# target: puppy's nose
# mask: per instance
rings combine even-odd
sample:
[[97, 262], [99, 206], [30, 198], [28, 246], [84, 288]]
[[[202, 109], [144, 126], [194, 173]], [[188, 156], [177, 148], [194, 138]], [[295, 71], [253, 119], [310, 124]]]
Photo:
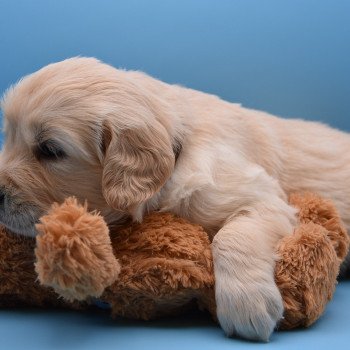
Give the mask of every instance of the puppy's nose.
[[3, 210], [4, 208], [5, 196], [5, 192], [3, 188], [0, 188], [0, 210]]

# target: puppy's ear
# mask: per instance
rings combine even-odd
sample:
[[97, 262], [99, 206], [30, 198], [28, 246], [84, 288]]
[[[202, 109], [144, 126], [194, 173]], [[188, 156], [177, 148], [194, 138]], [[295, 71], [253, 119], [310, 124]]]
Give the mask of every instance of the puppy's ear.
[[145, 126], [142, 128], [128, 129], [116, 131], [112, 125], [107, 123], [104, 126], [102, 148], [104, 153], [102, 183], [102, 188], [104, 197], [109, 206], [117, 210], [129, 211], [148, 199], [159, 190], [169, 177], [173, 171], [175, 160], [170, 138], [164, 127], [160, 123], [156, 122], [151, 126]]

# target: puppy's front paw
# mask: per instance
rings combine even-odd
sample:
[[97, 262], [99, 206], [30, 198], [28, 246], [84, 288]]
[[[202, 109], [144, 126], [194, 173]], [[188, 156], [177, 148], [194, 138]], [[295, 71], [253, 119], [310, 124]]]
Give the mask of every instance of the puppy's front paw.
[[216, 292], [217, 314], [220, 325], [228, 336], [237, 335], [247, 339], [267, 342], [277, 323], [283, 316], [283, 304], [281, 295], [273, 280], [270, 283], [266, 281], [261, 282], [237, 281], [233, 279], [226, 279], [216, 278]]

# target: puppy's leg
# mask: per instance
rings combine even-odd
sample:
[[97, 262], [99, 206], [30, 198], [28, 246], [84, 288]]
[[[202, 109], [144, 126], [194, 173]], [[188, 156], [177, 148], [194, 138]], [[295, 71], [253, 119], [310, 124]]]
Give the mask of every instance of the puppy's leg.
[[291, 233], [295, 210], [278, 197], [274, 199], [269, 203], [262, 203], [242, 211], [240, 215], [229, 219], [226, 224], [215, 236], [212, 245], [216, 283], [216, 291], [217, 314], [220, 324], [228, 336], [237, 335], [248, 339], [268, 341], [271, 334], [277, 323], [283, 316], [283, 305], [280, 293], [274, 281], [275, 253], [275, 247], [277, 242], [282, 236]]

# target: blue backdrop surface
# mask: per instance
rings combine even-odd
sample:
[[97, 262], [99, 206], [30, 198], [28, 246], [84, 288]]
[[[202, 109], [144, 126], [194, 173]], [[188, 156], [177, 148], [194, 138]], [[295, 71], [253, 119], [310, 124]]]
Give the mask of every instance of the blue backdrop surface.
[[[0, 0], [0, 93], [22, 76], [38, 69], [48, 63], [79, 55], [97, 57], [117, 67], [142, 70], [167, 82], [180, 84], [215, 94], [227, 100], [287, 117], [296, 117], [323, 121], [335, 127], [350, 131], [350, 1], [302, 0], [281, 1], [277, 0], [176, 0], [31, 0]], [[350, 283], [346, 282], [339, 285], [334, 301], [329, 306], [323, 318], [309, 330], [274, 334], [269, 345], [259, 345], [225, 338], [219, 328], [207, 317], [200, 315], [148, 323], [119, 321], [111, 322], [106, 315], [47, 311], [0, 311], [0, 349], [109, 349], [116, 348], [139, 349], [237, 349], [261, 347], [291, 349], [301, 348], [316, 349], [349, 348], [350, 298]]]
[[108, 350], [112, 349], [139, 350], [235, 350], [255, 350], [259, 349], [278, 350], [316, 350], [349, 349], [349, 340], [350, 281], [341, 283], [338, 287], [333, 301], [329, 304], [325, 313], [310, 329], [274, 333], [269, 343], [254, 343], [236, 339], [226, 338], [220, 328], [212, 322], [208, 315], [195, 314], [156, 321], [144, 322], [120, 320], [112, 321], [107, 314], [100, 312], [89, 313], [77, 312], [25, 310], [0, 311], [0, 349], [9, 350]]
[[350, 108], [350, 1], [302, 0], [281, 1], [277, 0], [146, 0], [0, 0], [0, 92], [21, 77], [51, 62], [78, 55], [95, 56], [118, 67], [143, 70], [165, 81], [177, 83], [219, 95], [225, 99], [284, 116], [321, 120], [340, 128], [350, 130], [349, 114]]

